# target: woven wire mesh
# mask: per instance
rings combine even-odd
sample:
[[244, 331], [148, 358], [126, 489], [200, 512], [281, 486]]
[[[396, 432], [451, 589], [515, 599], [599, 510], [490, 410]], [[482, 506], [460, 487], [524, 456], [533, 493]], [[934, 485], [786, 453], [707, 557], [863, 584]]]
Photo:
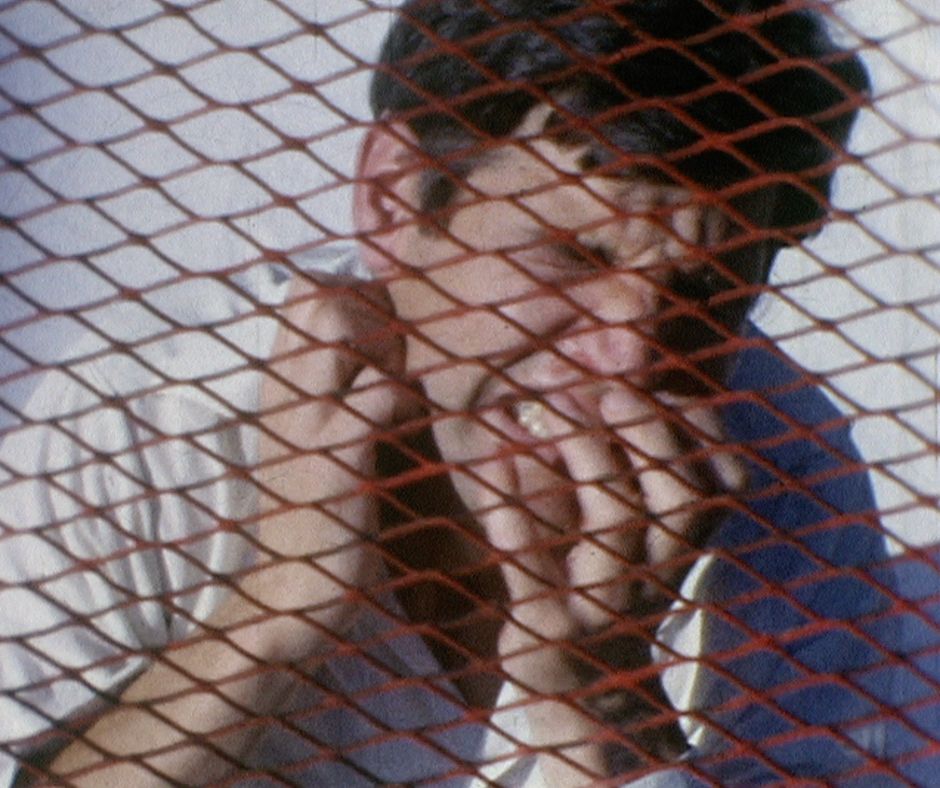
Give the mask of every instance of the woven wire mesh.
[[[176, 665], [180, 681], [168, 698], [202, 697], [235, 707], [221, 731], [173, 718], [169, 705], [144, 708], [178, 734], [114, 751], [93, 740], [106, 765], [124, 758], [160, 780], [171, 757], [195, 742], [226, 767], [181, 779], [293, 784], [432, 784], [466, 777], [488, 785], [541, 777], [528, 758], [540, 745], [525, 733], [527, 711], [551, 700], [530, 686], [497, 713], [455, 690], [473, 685], [489, 698], [512, 678], [495, 652], [499, 633], [516, 613], [501, 585], [500, 570], [525, 558], [493, 547], [445, 481], [455, 465], [421, 431], [451, 417], [406, 379], [398, 382], [425, 407], [406, 427], [376, 426], [384, 475], [356, 480], [347, 494], [300, 504], [279, 486], [278, 468], [303, 453], [306, 439], [261, 410], [260, 387], [282, 385], [292, 403], [323, 396], [356, 423], [356, 409], [280, 372], [295, 350], [270, 358], [277, 334], [319, 339], [289, 320], [306, 302], [287, 296], [288, 282], [339, 260], [345, 274], [362, 274], [351, 215], [357, 150], [371, 123], [364, 99], [394, 4], [355, 0], [216, 0], [209, 2], [27, 0], [0, 4], [0, 202], [3, 211], [0, 358], [0, 588], [4, 773], [41, 778], [61, 746], [76, 739], [153, 663]], [[737, 554], [725, 547], [721, 558], [753, 580], [759, 560], [812, 566], [783, 586], [757, 580], [728, 601], [697, 586], [712, 551], [688, 536], [682, 567], [703, 556], [684, 583], [651, 582], [667, 603], [619, 612], [604, 630], [561, 639], [561, 650], [583, 681], [560, 696], [561, 708], [594, 708], [597, 740], [620, 753], [620, 782], [670, 766], [707, 784], [740, 762], [739, 783], [816, 779], [847, 784], [928, 784], [938, 753], [938, 539], [936, 443], [940, 152], [937, 49], [940, 21], [928, 0], [797, 4], [823, 12], [836, 40], [862, 57], [872, 80], [872, 101], [861, 109], [849, 149], [840, 153], [828, 220], [820, 233], [780, 253], [751, 316], [767, 339], [723, 333], [719, 354], [770, 352], [792, 375], [761, 394], [713, 389], [709, 406], [757, 403], [782, 427], [755, 443], [718, 445], [706, 436], [679, 465], [707, 464], [729, 450], [766, 470], [774, 450], [795, 444], [835, 460], [806, 479], [778, 467], [765, 493], [795, 491], [821, 511], [808, 533], [874, 533], [884, 552], [874, 567], [840, 559], [780, 530], [757, 503], [720, 498], [764, 527]], [[327, 544], [307, 555], [372, 626], [326, 627], [307, 611], [291, 616], [296, 631], [316, 631], [325, 646], [317, 661], [264, 661], [211, 623], [213, 612], [261, 566], [287, 561], [256, 530], [260, 510], [271, 520], [300, 506], [331, 519], [382, 570], [362, 588], [330, 563], [348, 544]], [[243, 657], [237, 673], [187, 679], [186, 649], [210, 641]], [[875, 498], [863, 511], [844, 511], [820, 489], [863, 472], [872, 480]], [[230, 699], [229, 688], [252, 680], [290, 683], [282, 703], [262, 712]], [[869, 587], [880, 602], [853, 621], [831, 612], [813, 589], [853, 595]], [[779, 402], [817, 388], [834, 405], [821, 420], [806, 424]], [[387, 526], [373, 535], [335, 514], [364, 497], [377, 501]], [[858, 652], [848, 667], [827, 673], [829, 655], [795, 649], [812, 640]], [[654, 416], [700, 436], [687, 413], [651, 396]], [[704, 657], [702, 615], [669, 607], [681, 599], [729, 635]], [[621, 694], [643, 698], [644, 715], [620, 718], [602, 705]], [[669, 744], [680, 730], [706, 754], [677, 764]], [[331, 466], [358, 471], [348, 458], [362, 437], [331, 447]], [[546, 554], [570, 549], [577, 537], [562, 531], [537, 545]], [[770, 607], [768, 631], [749, 627], [740, 609]], [[747, 666], [767, 652], [780, 674], [760, 679]], [[640, 448], [640, 461], [669, 477], [671, 464]], [[852, 712], [800, 716], [849, 697]], [[706, 707], [696, 693], [704, 674], [717, 689]], [[256, 599], [256, 621], [276, 617], [277, 605]], [[517, 457], [532, 451], [503, 434], [501, 444]], [[650, 581], [648, 568], [623, 564], [623, 575]], [[684, 615], [685, 635], [670, 640], [662, 633]], [[443, 347], [443, 373], [466, 359]], [[860, 456], [832, 437], [850, 428]], [[563, 473], [560, 494], [573, 497], [579, 485]], [[522, 511], [539, 510], [537, 494], [517, 502]], [[543, 593], [551, 600], [573, 593], [563, 585]], [[396, 329], [421, 338], [420, 321]], [[236, 746], [247, 730], [263, 744]], [[669, 362], [695, 372], [694, 356]], [[467, 186], [465, 206], [486, 198]], [[78, 773], [94, 782], [100, 762]], [[465, 474], [488, 486], [471, 463]], [[512, 327], [535, 341], [524, 321]], [[451, 302], [452, 315], [473, 306]]]

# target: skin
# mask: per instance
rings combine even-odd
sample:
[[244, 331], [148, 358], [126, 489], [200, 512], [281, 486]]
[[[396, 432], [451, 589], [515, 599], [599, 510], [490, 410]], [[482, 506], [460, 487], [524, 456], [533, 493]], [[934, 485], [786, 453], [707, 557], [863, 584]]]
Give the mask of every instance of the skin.
[[[629, 178], [586, 175], [578, 166], [584, 150], [562, 146], [542, 133], [549, 111], [538, 107], [510, 141], [487, 152], [456, 197], [443, 228], [430, 229], [419, 209], [422, 165], [408, 133], [400, 127], [375, 127], [362, 156], [355, 217], [364, 237], [363, 256], [382, 281], [372, 286], [300, 282], [291, 291], [262, 394], [261, 461], [253, 476], [264, 497], [257, 538], [265, 556], [200, 634], [166, 650], [109, 711], [56, 759], [51, 771], [81, 785], [140, 785], [223, 777], [254, 740], [254, 729], [241, 723], [278, 711], [293, 670], [313, 671], [357, 613], [356, 590], [373, 584], [381, 558], [365, 544], [377, 531], [376, 502], [363, 492], [360, 479], [375, 475], [375, 442], [382, 432], [424, 408], [433, 421], [433, 435], [457, 492], [491, 547], [502, 555], [500, 568], [508, 599], [497, 651], [504, 678], [518, 685], [532, 732], [522, 744], [540, 751], [542, 773], [551, 786], [585, 786], [605, 776], [603, 721], [586, 709], [572, 644], [655, 601], [664, 606], [687, 570], [700, 535], [700, 516], [691, 512], [719, 492], [740, 489], [744, 477], [735, 461], [720, 451], [720, 422], [705, 402], [648, 393], [652, 353], [639, 327], [661, 308], [662, 284], [671, 272], [704, 265], [693, 251], [723, 239], [724, 217], [680, 189]], [[518, 418], [533, 402], [538, 406], [536, 436]]]
[[[724, 239], [724, 217], [682, 189], [626, 178], [585, 176], [579, 166], [586, 149], [564, 147], [542, 133], [550, 110], [538, 107], [507, 143], [487, 152], [448, 212], [445, 230], [430, 230], [412, 214], [420, 195], [420, 169], [406, 131], [397, 126], [367, 147], [363, 168], [372, 186], [359, 200], [360, 225], [377, 229], [367, 259], [386, 274], [396, 311], [408, 324], [406, 372], [421, 382], [434, 416], [433, 433], [461, 498], [483, 528], [492, 547], [503, 553], [502, 571], [510, 602], [499, 645], [502, 668], [530, 699], [527, 710], [533, 735], [526, 744], [544, 751], [542, 770], [551, 785], [581, 785], [604, 774], [601, 724], [575, 702], [583, 683], [572, 663], [570, 643], [675, 588], [699, 539], [701, 506], [713, 490], [740, 490], [745, 480], [736, 460], [714, 449], [722, 436], [717, 414], [699, 402], [647, 395], [652, 352], [638, 327], [661, 309], [663, 284], [672, 273], [707, 265], [695, 251]], [[539, 436], [519, 426], [520, 408], [539, 404]], [[689, 445], [711, 450], [704, 479], [686, 458]], [[672, 407], [673, 419], [666, 419], [655, 405]]]
[[225, 777], [259, 734], [257, 720], [281, 708], [296, 670], [314, 672], [320, 660], [355, 618], [354, 591], [375, 581], [380, 557], [363, 548], [363, 539], [377, 530], [375, 501], [357, 491], [358, 479], [374, 475], [376, 426], [405, 420], [413, 407], [399, 381], [402, 376], [402, 342], [384, 330], [389, 316], [387, 296], [382, 287], [337, 281], [323, 283], [298, 280], [280, 314], [282, 322], [262, 388], [260, 462], [253, 475], [262, 496], [259, 523], [255, 536], [261, 557], [199, 633], [167, 648], [121, 696], [121, 702], [101, 716], [53, 761], [48, 771], [78, 786], [159, 786], [168, 782], [205, 783]]

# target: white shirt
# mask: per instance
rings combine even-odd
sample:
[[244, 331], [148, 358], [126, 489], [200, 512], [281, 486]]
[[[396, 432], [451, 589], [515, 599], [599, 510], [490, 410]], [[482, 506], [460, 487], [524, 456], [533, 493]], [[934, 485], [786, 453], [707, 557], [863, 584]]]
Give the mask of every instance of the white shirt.
[[[124, 298], [81, 313], [86, 324], [62, 315], [34, 324], [27, 346], [34, 365], [0, 383], [0, 424], [6, 428], [0, 448], [0, 788], [11, 783], [18, 771], [14, 754], [41, 748], [55, 722], [73, 718], [102, 704], [101, 693], [114, 697], [148, 665], [148, 654], [185, 637], [216, 608], [227, 591], [223, 581], [252, 565], [253, 554], [242, 534], [256, 516], [256, 490], [241, 472], [257, 462], [257, 436], [250, 419], [259, 409], [259, 372], [248, 362], [268, 359], [277, 327], [265, 310], [283, 303], [291, 278], [286, 266], [260, 265], [225, 279], [196, 275], [144, 291], [139, 302]], [[419, 636], [410, 633], [394, 599], [381, 598], [356, 621], [348, 640], [368, 647], [333, 655], [318, 674], [299, 682], [291, 703], [247, 761], [255, 769], [275, 768], [301, 784], [350, 787], [421, 781], [426, 785], [482, 787], [464, 765], [502, 786], [546, 786], [534, 758], [518, 756], [516, 743], [529, 739], [527, 720], [512, 684], [505, 684], [490, 719], [468, 722], [458, 691], [439, 677], [440, 668]], [[703, 676], [694, 666], [705, 624], [700, 610], [666, 620], [656, 638], [689, 660], [664, 672], [666, 690], [677, 709], [690, 708]], [[364, 276], [355, 250], [331, 248], [294, 261], [298, 267]], [[705, 556], [684, 582], [684, 598], [699, 598], [710, 583], [710, 558]], [[676, 769], [651, 774], [636, 786], [699, 785], [691, 775]], [[703, 736], [703, 726], [689, 726], [690, 741]], [[876, 736], [883, 726], [869, 725], [863, 735]]]
[[[250, 527], [256, 512], [256, 490], [236, 473], [257, 459], [257, 434], [243, 416], [257, 413], [260, 379], [246, 360], [268, 358], [277, 326], [257, 305], [277, 306], [285, 297], [291, 276], [285, 267], [261, 265], [225, 280], [196, 276], [145, 293], [142, 304], [121, 300], [86, 314], [95, 329], [58, 318], [39, 328], [36, 361], [57, 365], [12, 378], [0, 387], [0, 399], [14, 415], [0, 448], [0, 460], [8, 470], [0, 488], [0, 739], [0, 786], [12, 783], [18, 766], [7, 750], [28, 752], [43, 744], [52, 724], [104, 705], [98, 693], [116, 696], [149, 662], [146, 655], [186, 636], [218, 606], [227, 588], [217, 580], [249, 567], [254, 556], [239, 530]], [[289, 717], [300, 733], [273, 730], [260, 747], [260, 767], [308, 760], [305, 766], [289, 772], [307, 784], [348, 786], [411, 781], [455, 773], [440, 784], [467, 785], [472, 778], [455, 774], [464, 762], [480, 764], [481, 773], [510, 785], [540, 784], [531, 758], [513, 757], [514, 746], [499, 730], [525, 738], [525, 715], [517, 709], [497, 713], [489, 723], [467, 723], [456, 689], [433, 678], [440, 670], [421, 638], [396, 629], [400, 612], [392, 600], [383, 600], [389, 611], [371, 610], [358, 620], [349, 638], [372, 642], [366, 655], [333, 657], [312, 686], [298, 687]], [[296, 260], [301, 267], [362, 275], [354, 250], [331, 249]], [[309, 737], [348, 756], [351, 766], [320, 759]], [[512, 704], [513, 691], [506, 687], [499, 703]]]

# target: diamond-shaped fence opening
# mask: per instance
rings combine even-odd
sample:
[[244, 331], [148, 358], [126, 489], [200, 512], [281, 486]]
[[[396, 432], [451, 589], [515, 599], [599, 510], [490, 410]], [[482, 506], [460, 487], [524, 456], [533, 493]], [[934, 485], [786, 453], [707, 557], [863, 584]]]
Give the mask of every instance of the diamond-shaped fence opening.
[[937, 464], [940, 207], [940, 21], [930, 0], [407, 0], [206, 0], [168, 1], [7, 0], [0, 5], [0, 783], [382, 785], [934, 785], [940, 756], [940, 475]]

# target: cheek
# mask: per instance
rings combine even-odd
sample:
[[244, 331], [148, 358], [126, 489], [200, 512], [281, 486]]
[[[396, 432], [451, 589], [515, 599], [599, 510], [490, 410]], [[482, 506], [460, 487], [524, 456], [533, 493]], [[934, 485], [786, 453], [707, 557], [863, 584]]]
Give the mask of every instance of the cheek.
[[497, 252], [502, 249], [522, 243], [538, 226], [538, 222], [522, 205], [522, 201], [516, 197], [498, 198], [482, 199], [461, 207], [451, 215], [447, 228], [447, 235], [465, 250], [481, 254]]
[[427, 267], [426, 272], [431, 281], [450, 296], [457, 305], [471, 307], [512, 301], [523, 297], [537, 286], [531, 275], [509, 258], [498, 254], [464, 251], [464, 253], [442, 264]]

